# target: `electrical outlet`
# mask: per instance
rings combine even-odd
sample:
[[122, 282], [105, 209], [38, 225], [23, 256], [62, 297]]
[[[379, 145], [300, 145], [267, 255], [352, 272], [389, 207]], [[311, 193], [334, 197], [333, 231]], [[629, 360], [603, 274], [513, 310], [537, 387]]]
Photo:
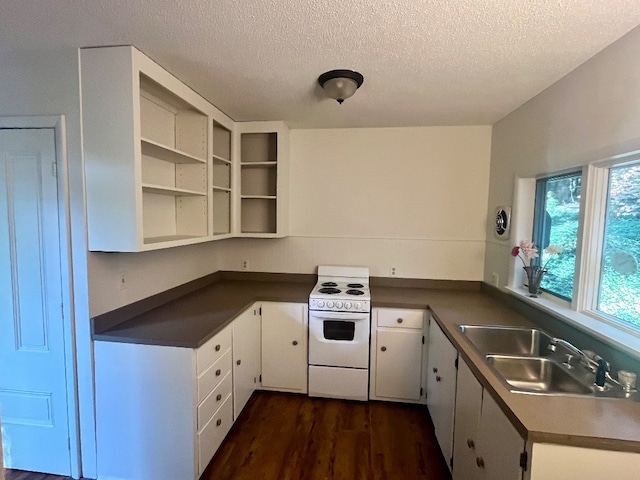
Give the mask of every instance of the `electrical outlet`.
[[123, 290], [127, 288], [127, 281], [126, 272], [121, 272], [118, 277], [118, 282], [119, 290]]
[[499, 287], [499, 276], [498, 272], [492, 272], [492, 282], [493, 286], [498, 287]]
[[249, 263], [248, 259], [242, 259], [241, 262], [241, 269], [245, 271], [249, 269]]
[[390, 269], [390, 276], [395, 277], [396, 275], [396, 268], [395, 266], [391, 266]]

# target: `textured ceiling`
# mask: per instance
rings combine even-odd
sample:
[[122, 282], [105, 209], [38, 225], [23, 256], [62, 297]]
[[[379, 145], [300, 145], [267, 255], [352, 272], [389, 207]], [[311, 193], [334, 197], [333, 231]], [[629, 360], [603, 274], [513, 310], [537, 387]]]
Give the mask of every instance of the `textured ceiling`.
[[[18, 49], [133, 44], [176, 75], [236, 120], [285, 120], [293, 128], [493, 124], [640, 23], [640, 0], [192, 0], [0, 0], [0, 49]], [[355, 69], [365, 76], [364, 86], [341, 106], [324, 95], [315, 80], [320, 73], [335, 68]]]

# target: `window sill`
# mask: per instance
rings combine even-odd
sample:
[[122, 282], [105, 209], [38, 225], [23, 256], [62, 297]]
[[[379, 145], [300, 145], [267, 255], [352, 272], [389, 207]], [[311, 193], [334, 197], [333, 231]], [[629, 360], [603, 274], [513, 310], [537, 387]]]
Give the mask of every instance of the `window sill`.
[[528, 296], [528, 292], [523, 288], [505, 287], [506, 291], [510, 294], [531, 305], [573, 326], [582, 330], [591, 335], [596, 337], [637, 358], [640, 358], [640, 337], [627, 332], [616, 327], [604, 321], [595, 318], [584, 313], [575, 311], [570, 308], [568, 303], [549, 295], [543, 293], [540, 297], [534, 298]]

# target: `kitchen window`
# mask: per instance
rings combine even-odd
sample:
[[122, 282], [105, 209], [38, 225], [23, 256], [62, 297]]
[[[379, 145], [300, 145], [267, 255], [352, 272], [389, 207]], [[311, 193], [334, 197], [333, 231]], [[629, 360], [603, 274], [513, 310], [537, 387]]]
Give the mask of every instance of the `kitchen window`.
[[609, 169], [607, 203], [604, 226], [598, 293], [596, 310], [608, 316], [613, 317], [633, 328], [640, 330], [640, 275], [638, 271], [638, 259], [640, 259], [640, 164], [613, 167]]
[[[540, 257], [536, 260], [539, 265], [547, 265], [548, 271], [543, 280], [541, 286], [544, 291], [571, 302], [573, 295], [578, 230], [580, 210], [581, 182], [582, 175], [580, 171], [537, 180], [535, 204], [533, 242], [539, 247]], [[550, 245], [558, 245], [563, 249], [562, 254], [549, 257], [543, 250]]]

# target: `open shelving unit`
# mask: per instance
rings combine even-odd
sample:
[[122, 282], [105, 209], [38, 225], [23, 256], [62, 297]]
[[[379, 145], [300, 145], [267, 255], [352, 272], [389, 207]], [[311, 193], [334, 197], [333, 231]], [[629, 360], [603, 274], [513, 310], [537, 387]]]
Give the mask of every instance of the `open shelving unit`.
[[[214, 236], [214, 193], [212, 180], [220, 177], [218, 164], [225, 164], [227, 172], [231, 170], [230, 140], [234, 122], [182, 82], [132, 46], [81, 48], [80, 63], [89, 244], [89, 250], [97, 251], [135, 252], [184, 245], [212, 240]], [[215, 183], [216, 187], [227, 188], [226, 197], [231, 195], [230, 174], [226, 185]], [[214, 142], [221, 136], [226, 138], [226, 150]]]
[[286, 176], [286, 153], [288, 149], [288, 131], [282, 122], [256, 122], [243, 125], [240, 134], [240, 209], [239, 236], [272, 237], [286, 235], [286, 212], [282, 207], [286, 202], [284, 196]]
[[212, 202], [213, 224], [213, 236], [231, 236], [232, 207], [232, 131], [214, 120], [212, 126], [213, 145], [212, 154]]
[[139, 84], [140, 98], [140, 130], [143, 206], [143, 244], [154, 244], [176, 240], [205, 237], [209, 234], [207, 186], [208, 182], [208, 119], [207, 115], [140, 72]]

